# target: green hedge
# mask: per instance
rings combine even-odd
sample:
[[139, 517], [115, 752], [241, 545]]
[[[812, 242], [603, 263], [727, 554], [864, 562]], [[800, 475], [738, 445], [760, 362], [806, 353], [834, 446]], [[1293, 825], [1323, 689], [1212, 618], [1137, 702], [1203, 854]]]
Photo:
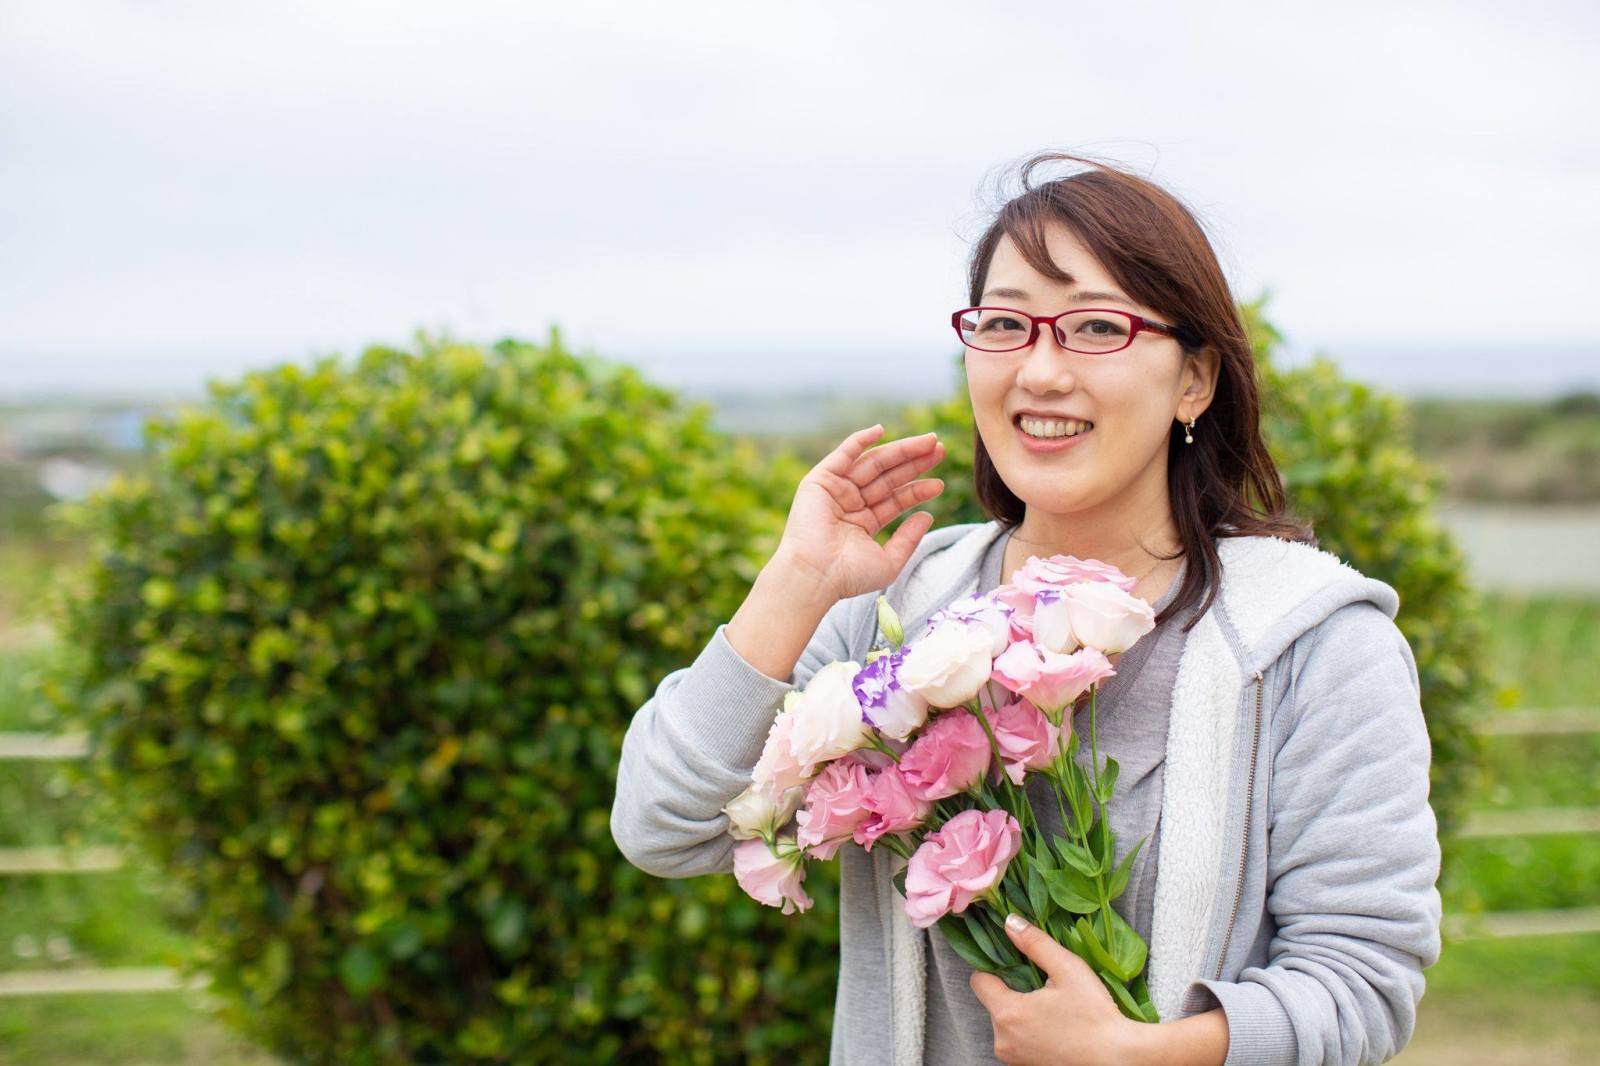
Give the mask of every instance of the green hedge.
[[[1321, 358], [1304, 368], [1280, 369], [1273, 358], [1282, 337], [1264, 317], [1265, 297], [1241, 306], [1258, 363], [1263, 400], [1263, 433], [1283, 476], [1292, 510], [1314, 523], [1320, 546], [1395, 588], [1402, 602], [1396, 621], [1415, 653], [1434, 754], [1431, 798], [1445, 832], [1455, 825], [1476, 761], [1476, 745], [1467, 725], [1474, 709], [1488, 702], [1491, 684], [1480, 600], [1468, 583], [1465, 558], [1432, 514], [1442, 480], [1410, 451], [1405, 409], [1398, 399], [1341, 377], [1332, 361]], [[972, 485], [973, 421], [959, 356], [953, 365], [961, 386], [945, 401], [912, 407], [886, 435], [901, 436], [937, 430], [948, 452], [937, 473], [947, 481], [945, 491], [923, 508], [935, 513], [935, 525], [986, 520]]]
[[68, 513], [72, 527], [90, 539], [90, 564], [59, 622], [72, 655], [50, 685], [59, 709], [93, 734], [91, 770], [180, 891], [184, 915], [234, 1023], [290, 1062], [824, 1061], [836, 978], [836, 883], [824, 869], [810, 880], [817, 912], [796, 923], [746, 898], [728, 876], [667, 883], [634, 870], [615, 850], [607, 824], [621, 737], [631, 714], [667, 672], [687, 664], [734, 609], [777, 541], [800, 467], [766, 460], [710, 428], [708, 405], [687, 407], [631, 370], [565, 352], [554, 332], [546, 347], [504, 341], [489, 350], [421, 338], [417, 352], [371, 348], [352, 366], [327, 358], [309, 369], [288, 365], [209, 388], [209, 399], [147, 428], [147, 472], [120, 480]]

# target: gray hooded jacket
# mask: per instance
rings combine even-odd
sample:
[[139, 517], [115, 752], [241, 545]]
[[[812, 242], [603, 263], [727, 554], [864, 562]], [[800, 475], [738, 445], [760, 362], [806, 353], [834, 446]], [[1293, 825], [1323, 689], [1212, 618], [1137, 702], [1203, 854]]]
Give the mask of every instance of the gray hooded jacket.
[[[1428, 801], [1430, 752], [1413, 653], [1393, 620], [1400, 604], [1395, 589], [1314, 548], [1268, 536], [1218, 539], [1223, 574], [1219, 596], [1187, 635], [1172, 696], [1160, 820], [1161, 838], [1148, 972], [1153, 1001], [1165, 1021], [1221, 1006], [1229, 1028], [1228, 1066], [1239, 1064], [1383, 1063], [1409, 1042], [1428, 967], [1440, 952], [1439, 849], [1436, 820]], [[659, 877], [688, 877], [732, 870], [733, 841], [721, 808], [745, 788], [782, 699], [831, 661], [864, 660], [876, 633], [875, 591], [838, 601], [822, 621], [787, 683], [765, 676], [736, 654], [720, 625], [693, 664], [667, 675], [630, 724], [622, 749], [610, 829], [621, 852], [636, 866]], [[911, 927], [891, 878], [905, 862], [885, 849], [841, 848], [841, 960], [830, 1061], [835, 1066], [921, 1066], [925, 1031], [925, 931]], [[940, 607], [975, 590], [984, 551], [1004, 527], [991, 521], [929, 531], [886, 594], [910, 633]]]

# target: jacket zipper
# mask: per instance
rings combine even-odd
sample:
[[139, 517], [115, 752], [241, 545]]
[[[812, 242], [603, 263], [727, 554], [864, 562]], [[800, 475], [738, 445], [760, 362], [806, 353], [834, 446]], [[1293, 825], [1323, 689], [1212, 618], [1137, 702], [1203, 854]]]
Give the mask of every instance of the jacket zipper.
[[1262, 719], [1263, 675], [1261, 671], [1255, 673], [1256, 693], [1254, 728], [1247, 781], [1246, 804], [1239, 864], [1233, 903], [1215, 973], [1213, 979], [1220, 981], [1241, 903], [1250, 838], [1253, 807], [1253, 795]]

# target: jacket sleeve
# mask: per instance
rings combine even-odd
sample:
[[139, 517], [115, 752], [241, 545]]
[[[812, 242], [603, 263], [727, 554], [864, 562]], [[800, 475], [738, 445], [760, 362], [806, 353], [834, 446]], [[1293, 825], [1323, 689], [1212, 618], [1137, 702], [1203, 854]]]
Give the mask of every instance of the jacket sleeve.
[[1342, 606], [1319, 625], [1292, 683], [1293, 711], [1286, 729], [1273, 731], [1277, 748], [1270, 783], [1267, 908], [1276, 925], [1265, 966], [1246, 968], [1236, 982], [1199, 981], [1215, 996], [1227, 1015], [1231, 1043], [1225, 1064], [1377, 1064], [1392, 1058], [1410, 1041], [1424, 984], [1423, 971], [1440, 957], [1441, 900], [1436, 885], [1441, 865], [1437, 823], [1428, 798], [1431, 754], [1413, 653], [1397, 626], [1380, 607], [1365, 601]]
[[624, 857], [637, 868], [658, 877], [679, 878], [733, 870], [732, 855], [737, 842], [727, 835], [728, 819], [720, 810], [747, 787], [772, 722], [788, 692], [799, 689], [825, 664], [850, 658], [848, 644], [859, 605], [877, 592], [839, 600], [824, 616], [787, 682], [769, 677], [743, 659], [725, 637], [726, 623], [720, 624], [693, 664], [664, 676], [651, 698], [637, 710], [623, 739], [610, 825], [613, 838]]

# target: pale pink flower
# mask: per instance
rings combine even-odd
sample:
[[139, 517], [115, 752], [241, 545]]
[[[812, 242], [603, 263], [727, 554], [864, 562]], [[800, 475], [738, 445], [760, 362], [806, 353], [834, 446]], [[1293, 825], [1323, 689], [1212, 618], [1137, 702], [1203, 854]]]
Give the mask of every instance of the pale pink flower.
[[853, 839], [870, 852], [874, 842], [885, 835], [910, 831], [922, 825], [932, 811], [932, 802], [923, 798], [913, 790], [898, 767], [892, 766], [870, 776], [863, 803], [869, 812], [868, 817], [857, 826]]
[[1018, 641], [1010, 646], [995, 662], [992, 676], [1000, 685], [1025, 698], [1055, 723], [1061, 722], [1063, 709], [1093, 685], [1116, 673], [1104, 654], [1095, 648], [1083, 648], [1067, 656], [1042, 649], [1031, 642]]
[[1012, 608], [1011, 622], [1013, 638], [1032, 637], [1034, 630], [1035, 595], [1044, 588], [1065, 588], [1078, 582], [1106, 582], [1131, 593], [1137, 582], [1114, 566], [1095, 560], [1082, 560], [1070, 555], [1056, 555], [1046, 559], [1032, 555], [1014, 574], [1010, 582], [1000, 586], [991, 593], [996, 600]]
[[811, 775], [810, 768], [802, 766], [793, 751], [791, 744], [792, 731], [795, 720], [793, 713], [787, 708], [789, 701], [786, 696], [786, 708], [776, 716], [771, 726], [762, 752], [752, 772], [752, 781], [766, 790], [771, 797], [781, 796], [792, 788], [805, 785]]
[[1038, 708], [1025, 699], [1017, 699], [989, 712], [989, 718], [1006, 772], [1015, 785], [1023, 785], [1027, 770], [1044, 770], [1050, 766], [1058, 750], [1060, 728], [1052, 724]]
[[864, 805], [869, 779], [867, 768], [846, 758], [828, 764], [811, 783], [805, 797], [805, 806], [796, 814], [797, 841], [811, 857], [823, 860], [832, 859], [841, 844], [851, 839], [857, 828], [871, 813]]
[[972, 788], [987, 771], [992, 753], [982, 724], [968, 710], [955, 710], [935, 717], [921, 732], [901, 759], [898, 767], [913, 792], [925, 800], [938, 800]]
[[1069, 587], [1062, 592], [1065, 611], [1078, 644], [1097, 649], [1107, 655], [1120, 654], [1155, 627], [1155, 612], [1150, 604], [1114, 585], [1098, 582], [1088, 582]]
[[905, 881], [906, 913], [915, 927], [927, 929], [948, 913], [962, 913], [974, 898], [984, 893], [1000, 882], [1009, 864], [1022, 848], [1021, 826], [1008, 811], [969, 809], [954, 816], [940, 829], [927, 835], [910, 860]]
[[784, 914], [807, 911], [814, 902], [801, 886], [806, 876], [804, 852], [793, 839], [779, 838], [772, 849], [763, 839], [746, 840], [734, 848], [734, 871], [737, 883], [751, 897], [768, 906], [781, 907]]

